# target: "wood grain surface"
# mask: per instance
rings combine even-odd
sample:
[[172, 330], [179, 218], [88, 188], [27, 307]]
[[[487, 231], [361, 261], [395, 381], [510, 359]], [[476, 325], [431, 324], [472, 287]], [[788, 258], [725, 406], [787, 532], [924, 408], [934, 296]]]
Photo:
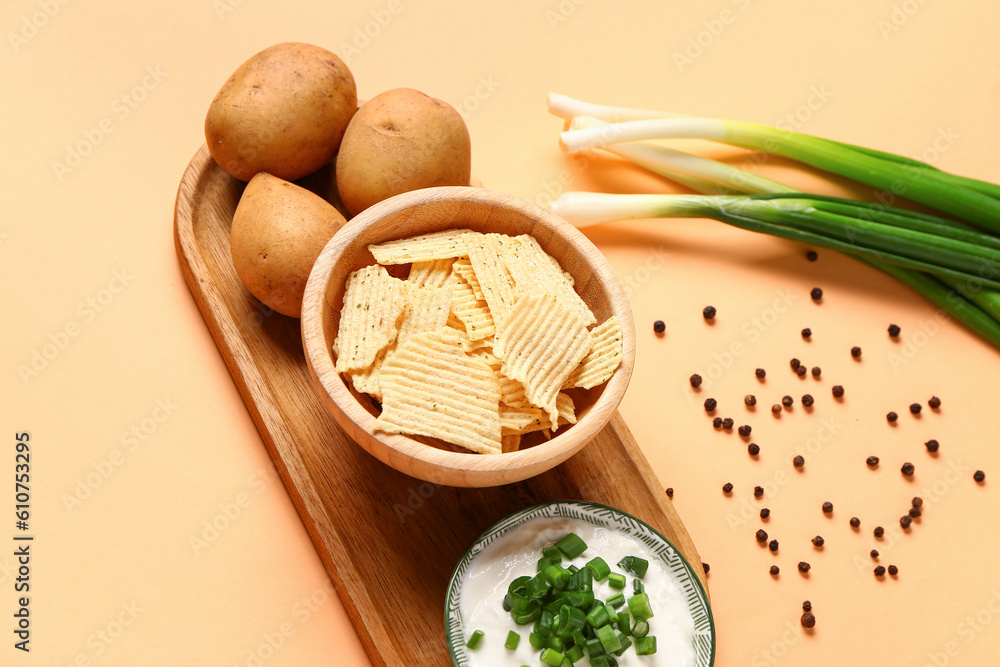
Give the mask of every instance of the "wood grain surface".
[[[562, 464], [530, 480], [497, 487], [467, 488], [441, 486], [411, 478], [381, 463], [348, 438], [325, 409], [311, 382], [302, 350], [299, 321], [274, 313], [255, 300], [239, 283], [230, 258], [229, 231], [235, 207], [245, 185], [222, 172], [203, 145], [185, 171], [178, 190], [175, 212], [175, 244], [183, 274], [267, 448], [374, 665], [446, 665], [450, 661], [445, 640], [443, 613], [448, 580], [463, 552], [483, 529], [504, 515], [529, 504], [551, 500], [586, 500], [617, 507], [646, 521], [671, 541], [694, 567], [704, 585], [698, 552], [625, 423], [617, 413], [589, 446]], [[322, 194], [330, 172], [321, 172], [299, 183]]]

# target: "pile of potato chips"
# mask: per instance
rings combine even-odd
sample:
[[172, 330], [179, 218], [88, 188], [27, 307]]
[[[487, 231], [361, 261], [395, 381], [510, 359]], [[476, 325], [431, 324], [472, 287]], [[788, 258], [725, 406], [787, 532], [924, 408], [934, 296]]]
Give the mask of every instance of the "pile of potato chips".
[[[594, 387], [608, 380], [622, 360], [622, 326], [616, 315], [597, 326], [596, 318], [574, 289], [572, 277], [530, 235], [511, 236], [458, 229], [368, 246], [377, 263], [349, 274], [334, 348], [337, 371], [350, 379], [355, 389], [379, 400], [383, 410], [375, 422], [376, 430], [437, 438], [481, 454], [517, 451], [523, 434], [537, 431], [552, 432], [561, 425], [576, 423], [574, 402], [564, 389]], [[383, 266], [411, 264], [407, 280], [391, 277]]]

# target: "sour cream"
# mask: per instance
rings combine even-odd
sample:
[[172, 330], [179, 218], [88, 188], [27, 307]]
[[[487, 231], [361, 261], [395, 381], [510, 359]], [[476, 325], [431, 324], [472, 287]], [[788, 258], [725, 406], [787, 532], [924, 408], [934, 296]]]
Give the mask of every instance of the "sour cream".
[[[604, 559], [614, 572], [622, 572], [629, 579], [623, 592], [611, 588], [606, 580], [593, 582], [593, 592], [598, 599], [605, 600], [619, 592], [631, 597], [633, 576], [615, 565], [626, 556], [638, 556], [650, 562], [642, 581], [654, 615], [649, 621], [649, 635], [657, 637], [657, 653], [643, 657], [636, 654], [634, 644], [617, 660], [620, 667], [694, 667], [696, 660], [694, 645], [694, 622], [679, 581], [642, 543], [620, 531], [569, 518], [536, 518], [526, 522], [487, 546], [471, 560], [458, 598], [467, 638], [477, 628], [485, 633], [478, 648], [468, 652], [470, 667], [494, 667], [536, 664], [539, 651], [533, 648], [528, 640], [533, 624], [517, 626], [502, 605], [509, 583], [520, 575], [534, 576], [542, 548], [553, 544], [570, 532], [577, 534], [587, 545], [586, 551], [571, 561], [562, 560], [565, 568], [570, 563], [582, 568], [586, 562], [598, 556]], [[517, 631], [522, 636], [516, 651], [504, 647], [509, 630]]]

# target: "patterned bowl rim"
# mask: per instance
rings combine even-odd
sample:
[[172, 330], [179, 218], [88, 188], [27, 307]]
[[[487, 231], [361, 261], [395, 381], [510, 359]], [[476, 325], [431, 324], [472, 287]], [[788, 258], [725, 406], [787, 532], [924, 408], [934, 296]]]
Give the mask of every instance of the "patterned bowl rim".
[[[690, 563], [670, 541], [650, 525], [629, 513], [614, 507], [589, 501], [558, 500], [539, 503], [524, 507], [497, 520], [482, 532], [466, 550], [456, 566], [449, 581], [444, 612], [445, 629], [449, 651], [454, 667], [468, 667], [462, 618], [459, 606], [459, 585], [471, 560], [493, 541], [528, 521], [537, 518], [569, 518], [586, 520], [585, 518], [568, 512], [573, 509], [588, 511], [603, 510], [615, 519], [614, 523], [609, 522], [607, 516], [586, 515], [592, 524], [621, 530], [638, 539], [644, 531], [658, 542], [659, 551], [641, 539], [669, 568], [668, 558], [675, 557], [681, 567], [671, 567], [686, 595], [688, 609], [695, 620], [695, 637], [703, 637], [704, 641], [695, 643], [697, 667], [714, 667], [716, 654], [716, 631], [711, 607], [705, 590]], [[708, 663], [704, 661], [706, 645], [708, 649]], [[623, 519], [635, 524], [622, 523]]]

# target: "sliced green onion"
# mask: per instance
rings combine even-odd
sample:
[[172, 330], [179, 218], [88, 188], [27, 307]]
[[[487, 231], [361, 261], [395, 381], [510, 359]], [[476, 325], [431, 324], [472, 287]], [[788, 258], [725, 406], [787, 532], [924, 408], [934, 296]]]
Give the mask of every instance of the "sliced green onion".
[[605, 625], [595, 629], [597, 638], [599, 639], [606, 653], [613, 653], [621, 648], [621, 643], [614, 630], [610, 625]]
[[610, 667], [611, 663], [608, 661], [608, 657], [603, 654], [598, 655], [590, 657], [590, 663], [591, 667]]
[[635, 623], [632, 629], [631, 633], [633, 637], [638, 638], [642, 638], [646, 636], [649, 631], [649, 623], [645, 620], [640, 620]]
[[552, 667], [559, 667], [562, 665], [564, 658], [563, 654], [551, 648], [546, 647], [542, 651], [539, 657], [543, 663]]
[[627, 635], [631, 633], [631, 620], [628, 611], [623, 609], [617, 613], [617, 623], [618, 629], [623, 635]]
[[476, 629], [472, 634], [465, 645], [471, 650], [477, 649], [481, 641], [484, 636], [484, 631]]
[[653, 612], [650, 606], [648, 594], [644, 593], [640, 593], [628, 599], [628, 609], [632, 616], [638, 620], [647, 620], [653, 617]]
[[616, 635], [621, 645], [619, 649], [613, 653], [617, 656], [621, 656], [628, 648], [632, 646], [632, 642], [625, 633], [620, 631], [616, 631]]
[[548, 593], [551, 588], [543, 573], [540, 572], [530, 580], [525, 587], [525, 592], [527, 596], [533, 599], [538, 599], [543, 597]]
[[583, 659], [584, 655], [584, 648], [578, 644], [572, 647], [564, 654], [564, 658], [572, 663], [576, 663]]
[[641, 579], [645, 574], [648, 568], [648, 560], [635, 556], [625, 556], [622, 560], [618, 562], [618, 566], [622, 568], [626, 571]]
[[552, 635], [545, 640], [545, 646], [557, 652], [561, 653], [564, 647], [564, 644], [561, 638], [560, 638], [555, 635]]
[[542, 610], [540, 600], [534, 599], [529, 602], [528, 606], [524, 611], [518, 612], [512, 612], [513, 619], [517, 625], [525, 625], [536, 622], [540, 617]]
[[549, 559], [553, 564], [557, 564], [561, 563], [562, 559], [562, 552], [555, 546], [547, 546], [542, 549], [543, 555], [544, 557]]
[[642, 581], [637, 578], [633, 580], [633, 593], [635, 594], [644, 593], [644, 587]]
[[538, 619], [535, 623], [533, 630], [533, 633], [543, 640], [548, 638], [551, 634], [554, 622], [554, 614], [547, 610], [543, 610], [540, 614]]
[[603, 581], [611, 572], [610, 566], [600, 557], [595, 557], [586, 563], [586, 569], [590, 570], [594, 579], [598, 581]]
[[511, 650], [515, 650], [518, 646], [521, 638], [520, 634], [512, 630], [508, 632], [508, 635], [504, 645], [507, 649]]
[[636, 639], [636, 651], [637, 655], [651, 655], [655, 654], [657, 649], [655, 636], [645, 636]]
[[572, 641], [573, 645], [578, 645], [583, 646], [586, 642], [586, 638], [582, 630], [583, 629], [574, 629], [571, 633]]
[[559, 591], [565, 588], [571, 575], [569, 572], [558, 565], [548, 565], [543, 571], [544, 576], [548, 584]]
[[556, 547], [564, 554], [567, 559], [571, 560], [576, 558], [582, 554], [587, 548], [586, 543], [577, 535], [571, 532], [561, 539], [556, 542]]
[[600, 627], [609, 623], [610, 617], [604, 605], [597, 607], [596, 605], [585, 617], [587, 623], [594, 628]]
[[530, 645], [537, 650], [542, 649], [545, 645], [545, 639], [547, 638], [541, 636], [535, 632], [531, 632], [528, 637]]
[[612, 573], [608, 575], [608, 582], [611, 587], [619, 590], [624, 589], [627, 581], [626, 577], [624, 575], [617, 573]]
[[586, 617], [583, 611], [577, 607], [567, 605], [563, 605], [560, 610], [558, 618], [559, 618], [555, 633], [558, 637], [565, 638], [572, 635], [573, 630], [581, 630], [584, 626]]
[[536, 569], [537, 572], [543, 572], [544, 568], [554, 563], [547, 557], [543, 557], [537, 560]]
[[607, 603], [616, 609], [625, 603], [625, 598], [623, 593], [619, 593], [607, 599]]

